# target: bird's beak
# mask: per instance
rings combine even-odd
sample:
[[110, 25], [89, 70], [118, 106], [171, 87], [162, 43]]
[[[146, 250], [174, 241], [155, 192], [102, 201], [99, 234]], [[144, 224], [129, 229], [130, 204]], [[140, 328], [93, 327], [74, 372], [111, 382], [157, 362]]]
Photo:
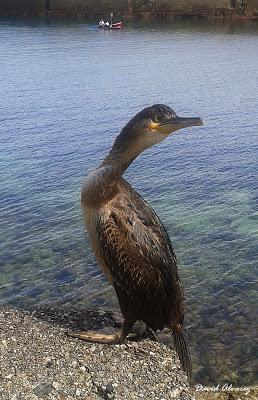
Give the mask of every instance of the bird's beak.
[[166, 121], [159, 124], [157, 128], [160, 131], [165, 134], [169, 134], [182, 128], [184, 128], [194, 126], [199, 126], [203, 125], [203, 121], [198, 117], [182, 117], [176, 116], [175, 118], [167, 120]]

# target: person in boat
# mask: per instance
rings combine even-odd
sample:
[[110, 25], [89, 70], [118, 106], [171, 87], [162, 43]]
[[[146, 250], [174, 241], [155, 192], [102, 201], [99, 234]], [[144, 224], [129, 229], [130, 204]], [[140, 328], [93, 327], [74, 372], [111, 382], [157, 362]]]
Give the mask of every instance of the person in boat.
[[110, 25], [108, 21], [106, 21], [104, 25], [106, 27], [110, 27]]
[[104, 23], [103, 17], [99, 22], [98, 26], [100, 27], [104, 27], [105, 25], [105, 21]]

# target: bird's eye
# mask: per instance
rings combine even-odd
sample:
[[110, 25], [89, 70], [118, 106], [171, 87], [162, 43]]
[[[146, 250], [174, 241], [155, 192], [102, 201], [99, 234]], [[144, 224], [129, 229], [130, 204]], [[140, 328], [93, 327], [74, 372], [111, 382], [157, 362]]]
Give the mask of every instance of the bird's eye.
[[153, 118], [153, 122], [158, 123], [162, 123], [166, 121], [166, 120], [170, 120], [176, 118], [176, 114], [174, 113], [172, 114], [158, 115]]
[[153, 118], [153, 122], [159, 123], [162, 122], [163, 118], [162, 116], [156, 116]]

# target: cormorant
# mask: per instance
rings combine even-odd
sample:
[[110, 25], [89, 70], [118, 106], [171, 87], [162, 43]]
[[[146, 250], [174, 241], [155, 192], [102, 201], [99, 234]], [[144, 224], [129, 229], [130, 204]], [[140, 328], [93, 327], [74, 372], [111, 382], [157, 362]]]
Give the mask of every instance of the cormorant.
[[165, 105], [156, 104], [141, 111], [130, 120], [116, 139], [110, 152], [99, 166], [87, 176], [81, 192], [81, 203], [86, 226], [94, 252], [103, 272], [115, 289], [124, 320], [121, 330], [117, 334], [109, 335], [90, 331], [74, 333], [69, 335], [88, 341], [103, 343], [120, 343], [126, 338], [136, 321], [143, 321], [154, 331], [161, 330], [167, 326], [173, 333], [175, 346], [183, 368], [190, 377], [191, 373], [191, 363], [187, 343], [182, 330], [184, 315], [183, 292], [178, 272], [177, 260], [169, 237], [161, 221], [154, 211], [122, 176], [131, 163], [141, 152], [165, 139], [172, 133], [182, 128], [198, 125], [203, 125], [201, 119], [196, 117], [192, 118], [179, 117], [172, 109]]

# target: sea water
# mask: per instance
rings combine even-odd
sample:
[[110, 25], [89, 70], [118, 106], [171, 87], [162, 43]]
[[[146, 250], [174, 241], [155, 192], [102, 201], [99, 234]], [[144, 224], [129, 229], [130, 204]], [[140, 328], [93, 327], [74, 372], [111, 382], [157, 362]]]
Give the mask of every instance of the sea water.
[[257, 318], [258, 214], [258, 95], [258, 25], [252, 22], [240, 24], [181, 21], [126, 25], [122, 31], [100, 31], [86, 21], [59, 21], [43, 19], [5, 19], [0, 19], [0, 147], [1, 195], [0, 200], [0, 303], [27, 309], [40, 306], [84, 308], [89, 307], [117, 308], [117, 301], [112, 289], [100, 272], [85, 234], [80, 207], [80, 189], [86, 174], [103, 159], [120, 130], [133, 115], [145, 107], [157, 103], [169, 104], [180, 115], [202, 117], [205, 125], [183, 130], [142, 154], [129, 168], [125, 177], [158, 213], [167, 229], [176, 252], [186, 300], [186, 319], [193, 357], [196, 382], [246, 384], [254, 383], [255, 342], [255, 327]]

